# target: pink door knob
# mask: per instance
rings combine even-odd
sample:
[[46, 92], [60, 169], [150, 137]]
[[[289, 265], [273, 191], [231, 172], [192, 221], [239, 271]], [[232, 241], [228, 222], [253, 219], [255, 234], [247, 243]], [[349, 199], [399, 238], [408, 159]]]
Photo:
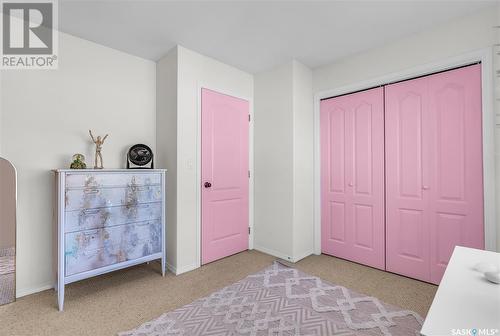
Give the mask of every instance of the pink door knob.
[[430, 189], [429, 186], [424, 185], [423, 187], [422, 185], [422, 189], [425, 190], [429, 190]]

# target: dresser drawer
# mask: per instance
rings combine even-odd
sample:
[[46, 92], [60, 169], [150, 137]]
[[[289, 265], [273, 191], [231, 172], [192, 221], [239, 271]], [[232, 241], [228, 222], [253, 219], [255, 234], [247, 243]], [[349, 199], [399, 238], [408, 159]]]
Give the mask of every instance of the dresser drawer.
[[162, 218], [162, 206], [161, 202], [157, 202], [153, 203], [144, 203], [133, 206], [121, 206], [100, 208], [88, 209], [84, 209], [69, 211], [65, 212], [65, 224], [64, 231], [65, 233], [99, 228], [108, 227], [141, 221], [147, 221], [156, 220]]
[[74, 174], [70, 173], [66, 175], [65, 182], [66, 188], [91, 188], [114, 187], [139, 186], [150, 185], [157, 185], [161, 184], [161, 174], [157, 173], [122, 173], [118, 174], [108, 173], [76, 173]]
[[117, 206], [133, 206], [138, 204], [162, 201], [162, 186], [155, 186], [149, 185], [147, 186], [119, 187], [113, 188], [97, 188], [75, 189], [67, 189], [65, 194], [66, 211], [70, 211], [82, 209], [90, 209]]
[[67, 276], [125, 261], [139, 258], [156, 253], [161, 252], [161, 235], [162, 229], [160, 221], [146, 221], [127, 225], [123, 225], [100, 229], [82, 231], [69, 233], [65, 234], [65, 262], [66, 270], [65, 275]]

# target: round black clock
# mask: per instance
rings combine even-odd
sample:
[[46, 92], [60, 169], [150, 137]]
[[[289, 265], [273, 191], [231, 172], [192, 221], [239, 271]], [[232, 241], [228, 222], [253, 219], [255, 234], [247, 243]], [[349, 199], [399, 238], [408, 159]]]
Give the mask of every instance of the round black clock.
[[129, 163], [131, 163], [142, 168], [148, 168], [146, 167], [142, 167], [150, 163], [151, 163], [151, 168], [153, 168], [153, 153], [150, 147], [146, 145], [142, 144], [136, 144], [129, 149], [127, 157], [128, 157], [127, 168], [131, 168]]

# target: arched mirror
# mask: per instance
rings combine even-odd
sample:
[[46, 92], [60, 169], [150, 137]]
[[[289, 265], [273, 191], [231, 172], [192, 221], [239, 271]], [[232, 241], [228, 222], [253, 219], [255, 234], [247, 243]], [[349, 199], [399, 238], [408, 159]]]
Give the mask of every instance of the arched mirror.
[[17, 190], [16, 179], [16, 171], [13, 165], [7, 160], [0, 157], [0, 305], [15, 301], [15, 266], [16, 244], [16, 194]]

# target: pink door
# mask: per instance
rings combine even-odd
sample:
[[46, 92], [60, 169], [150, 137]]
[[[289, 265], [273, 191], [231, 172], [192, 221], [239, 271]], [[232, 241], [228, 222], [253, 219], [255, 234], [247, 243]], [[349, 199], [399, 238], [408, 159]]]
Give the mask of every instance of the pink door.
[[382, 269], [385, 269], [384, 222], [384, 132], [383, 88], [378, 88], [324, 100], [320, 104], [321, 170], [321, 194], [322, 252]]
[[434, 283], [439, 283], [454, 247], [458, 245], [484, 249], [481, 111], [480, 66], [476, 65], [386, 86], [386, 221], [387, 270]]
[[202, 205], [202, 265], [210, 262], [248, 249], [249, 206], [248, 167], [249, 145], [248, 131], [249, 127], [249, 105], [248, 101], [222, 94], [206, 89], [202, 89], [202, 183], [201, 187]]
[[430, 235], [430, 278], [432, 283], [439, 283], [442, 277], [455, 245], [484, 249], [483, 186], [481, 72], [481, 65], [476, 65], [429, 76], [429, 99], [430, 127], [432, 139], [431, 160], [433, 166], [430, 187]]
[[430, 196], [429, 192], [425, 190], [430, 184], [430, 175], [431, 163], [426, 158], [430, 156], [429, 150], [431, 146], [427, 127], [429, 115], [428, 110], [427, 77], [387, 86], [385, 89], [386, 159], [386, 267], [390, 271], [429, 282], [430, 214], [427, 210]]

